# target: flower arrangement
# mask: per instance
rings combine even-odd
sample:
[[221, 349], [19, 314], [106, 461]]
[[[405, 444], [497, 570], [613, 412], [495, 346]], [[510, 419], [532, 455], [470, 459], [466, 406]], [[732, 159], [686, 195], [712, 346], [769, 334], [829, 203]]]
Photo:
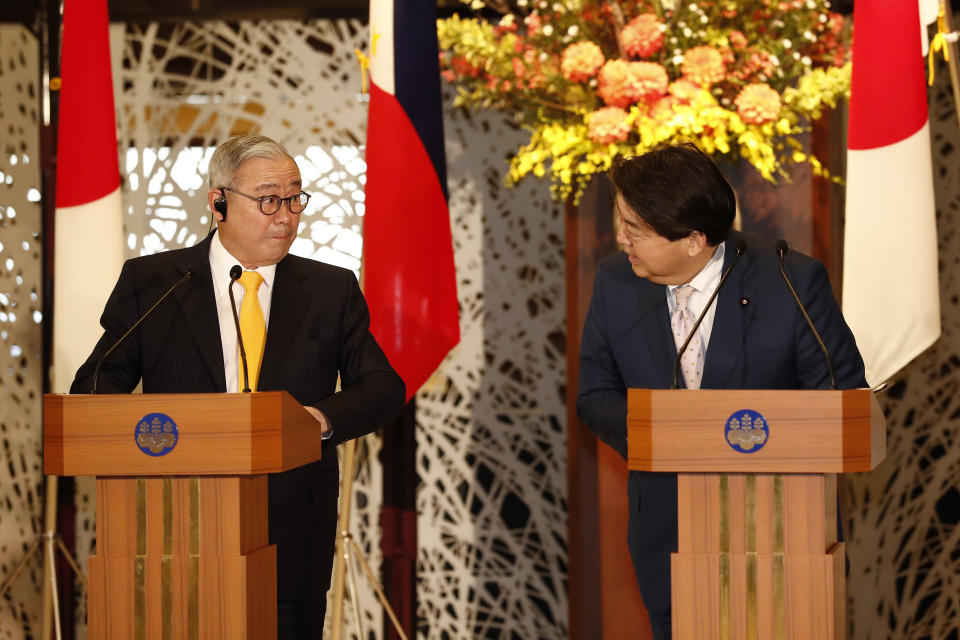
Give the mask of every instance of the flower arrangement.
[[828, 0], [719, 0], [686, 2], [660, 0], [513, 0], [471, 0], [473, 9], [494, 8], [502, 16], [497, 20], [456, 15], [437, 21], [443, 78], [457, 85], [456, 105], [471, 108], [493, 108], [512, 112], [519, 124], [531, 131], [531, 140], [512, 157], [507, 182], [514, 184], [529, 173], [541, 177], [550, 172], [555, 195], [577, 199], [593, 174], [607, 170], [615, 156], [640, 154], [663, 142], [692, 141], [708, 153], [733, 160], [743, 157], [769, 181], [786, 176], [785, 164], [808, 161], [817, 175], [827, 174], [816, 158], [805, 154], [798, 136], [808, 130], [811, 121], [849, 95], [850, 69], [847, 57], [851, 29], [841, 15], [831, 12]]

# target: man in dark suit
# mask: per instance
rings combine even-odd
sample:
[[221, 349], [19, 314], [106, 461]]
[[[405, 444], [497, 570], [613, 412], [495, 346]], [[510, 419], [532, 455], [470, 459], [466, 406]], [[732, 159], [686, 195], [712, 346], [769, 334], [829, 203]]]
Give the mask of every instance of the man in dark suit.
[[[600, 262], [583, 332], [580, 355], [578, 415], [601, 440], [626, 457], [626, 388], [671, 388], [678, 349], [738, 251], [735, 247], [746, 239], [731, 229], [736, 207], [734, 192], [710, 159], [692, 145], [664, 146], [641, 156], [618, 160], [609, 174], [616, 190], [615, 209], [619, 224], [617, 241], [623, 251]], [[828, 389], [830, 380], [824, 357], [780, 274], [778, 253], [750, 240], [684, 354], [678, 385], [690, 388]], [[628, 543], [641, 593], [657, 640], [671, 638], [670, 553], [677, 551], [677, 482], [675, 474], [631, 472], [628, 481], [629, 516]], [[863, 365], [853, 337], [834, 298], [824, 265], [808, 257], [788, 252], [784, 266], [833, 358], [838, 388], [866, 387]]]
[[[246, 343], [250, 387], [259, 391], [286, 390], [314, 416], [325, 439], [321, 461], [269, 478], [269, 538], [277, 549], [279, 638], [321, 638], [335, 542], [339, 481], [336, 445], [386, 425], [401, 411], [405, 398], [405, 387], [369, 331], [369, 313], [353, 272], [288, 254], [309, 196], [302, 192], [300, 173], [292, 157], [277, 143], [263, 136], [241, 136], [220, 144], [210, 160], [208, 206], [218, 222], [217, 229], [195, 247], [127, 260], [101, 318], [104, 334], [76, 376], [71, 393], [88, 393], [96, 383], [96, 392], [129, 393], [142, 381], [144, 393], [237, 392], [245, 386], [228, 289], [232, 285], [240, 307], [257, 302], [261, 347]], [[168, 288], [190, 270], [193, 274], [105, 359], [104, 354]], [[230, 270], [237, 264], [259, 285], [249, 291], [231, 281]], [[102, 359], [102, 366], [95, 382], [94, 369]]]

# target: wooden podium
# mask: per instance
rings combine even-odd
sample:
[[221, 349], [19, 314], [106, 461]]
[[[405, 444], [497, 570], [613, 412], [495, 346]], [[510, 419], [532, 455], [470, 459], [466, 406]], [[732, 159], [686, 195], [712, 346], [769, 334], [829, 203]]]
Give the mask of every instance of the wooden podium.
[[314, 418], [284, 391], [246, 394], [94, 395], [44, 395], [44, 473], [51, 475], [96, 475], [96, 553], [88, 561], [88, 636], [95, 640], [198, 639], [269, 639], [277, 637], [276, 550], [268, 541], [268, 473], [282, 472], [321, 458], [321, 433]]
[[837, 473], [871, 471], [885, 456], [885, 423], [880, 407], [868, 389], [840, 391], [790, 390], [659, 390], [631, 389], [628, 393], [628, 466], [632, 470], [678, 473], [678, 551], [671, 557], [673, 640], [838, 640], [846, 637], [845, 549], [837, 537]]

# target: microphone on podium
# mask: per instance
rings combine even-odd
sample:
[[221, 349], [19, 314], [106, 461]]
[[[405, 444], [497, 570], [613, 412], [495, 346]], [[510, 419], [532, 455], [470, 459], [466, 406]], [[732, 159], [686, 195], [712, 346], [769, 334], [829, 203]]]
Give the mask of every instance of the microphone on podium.
[[106, 359], [118, 346], [124, 342], [127, 338], [175, 289], [188, 280], [194, 275], [195, 271], [189, 268], [179, 280], [175, 283], [143, 314], [138, 319], [103, 355], [99, 360], [93, 374], [92, 381], [91, 394], [96, 394], [99, 371], [103, 363]]
[[801, 300], [800, 299], [784, 269], [784, 259], [788, 249], [787, 243], [783, 239], [779, 239], [775, 244], [775, 248], [779, 256], [779, 266], [780, 272], [790, 291], [794, 300], [817, 342], [824, 356], [830, 380], [830, 387], [833, 391], [837, 389], [836, 381], [831, 357], [827, 348]]
[[235, 265], [229, 270], [230, 282], [228, 286], [228, 292], [231, 303], [231, 308], [234, 320], [241, 359], [244, 383], [243, 393], [250, 393], [247, 361], [244, 346], [242, 340], [240, 325], [234, 295], [232, 289], [232, 285], [241, 277], [243, 270], [240, 265]]

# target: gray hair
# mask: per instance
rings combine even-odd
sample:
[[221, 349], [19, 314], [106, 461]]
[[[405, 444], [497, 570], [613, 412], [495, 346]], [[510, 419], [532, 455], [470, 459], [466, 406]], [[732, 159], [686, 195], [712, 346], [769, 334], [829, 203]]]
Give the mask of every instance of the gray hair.
[[214, 152], [209, 162], [208, 177], [208, 185], [211, 190], [230, 186], [236, 173], [246, 161], [256, 158], [281, 159], [285, 157], [293, 159], [283, 146], [270, 138], [260, 135], [241, 135], [230, 138], [219, 145]]

